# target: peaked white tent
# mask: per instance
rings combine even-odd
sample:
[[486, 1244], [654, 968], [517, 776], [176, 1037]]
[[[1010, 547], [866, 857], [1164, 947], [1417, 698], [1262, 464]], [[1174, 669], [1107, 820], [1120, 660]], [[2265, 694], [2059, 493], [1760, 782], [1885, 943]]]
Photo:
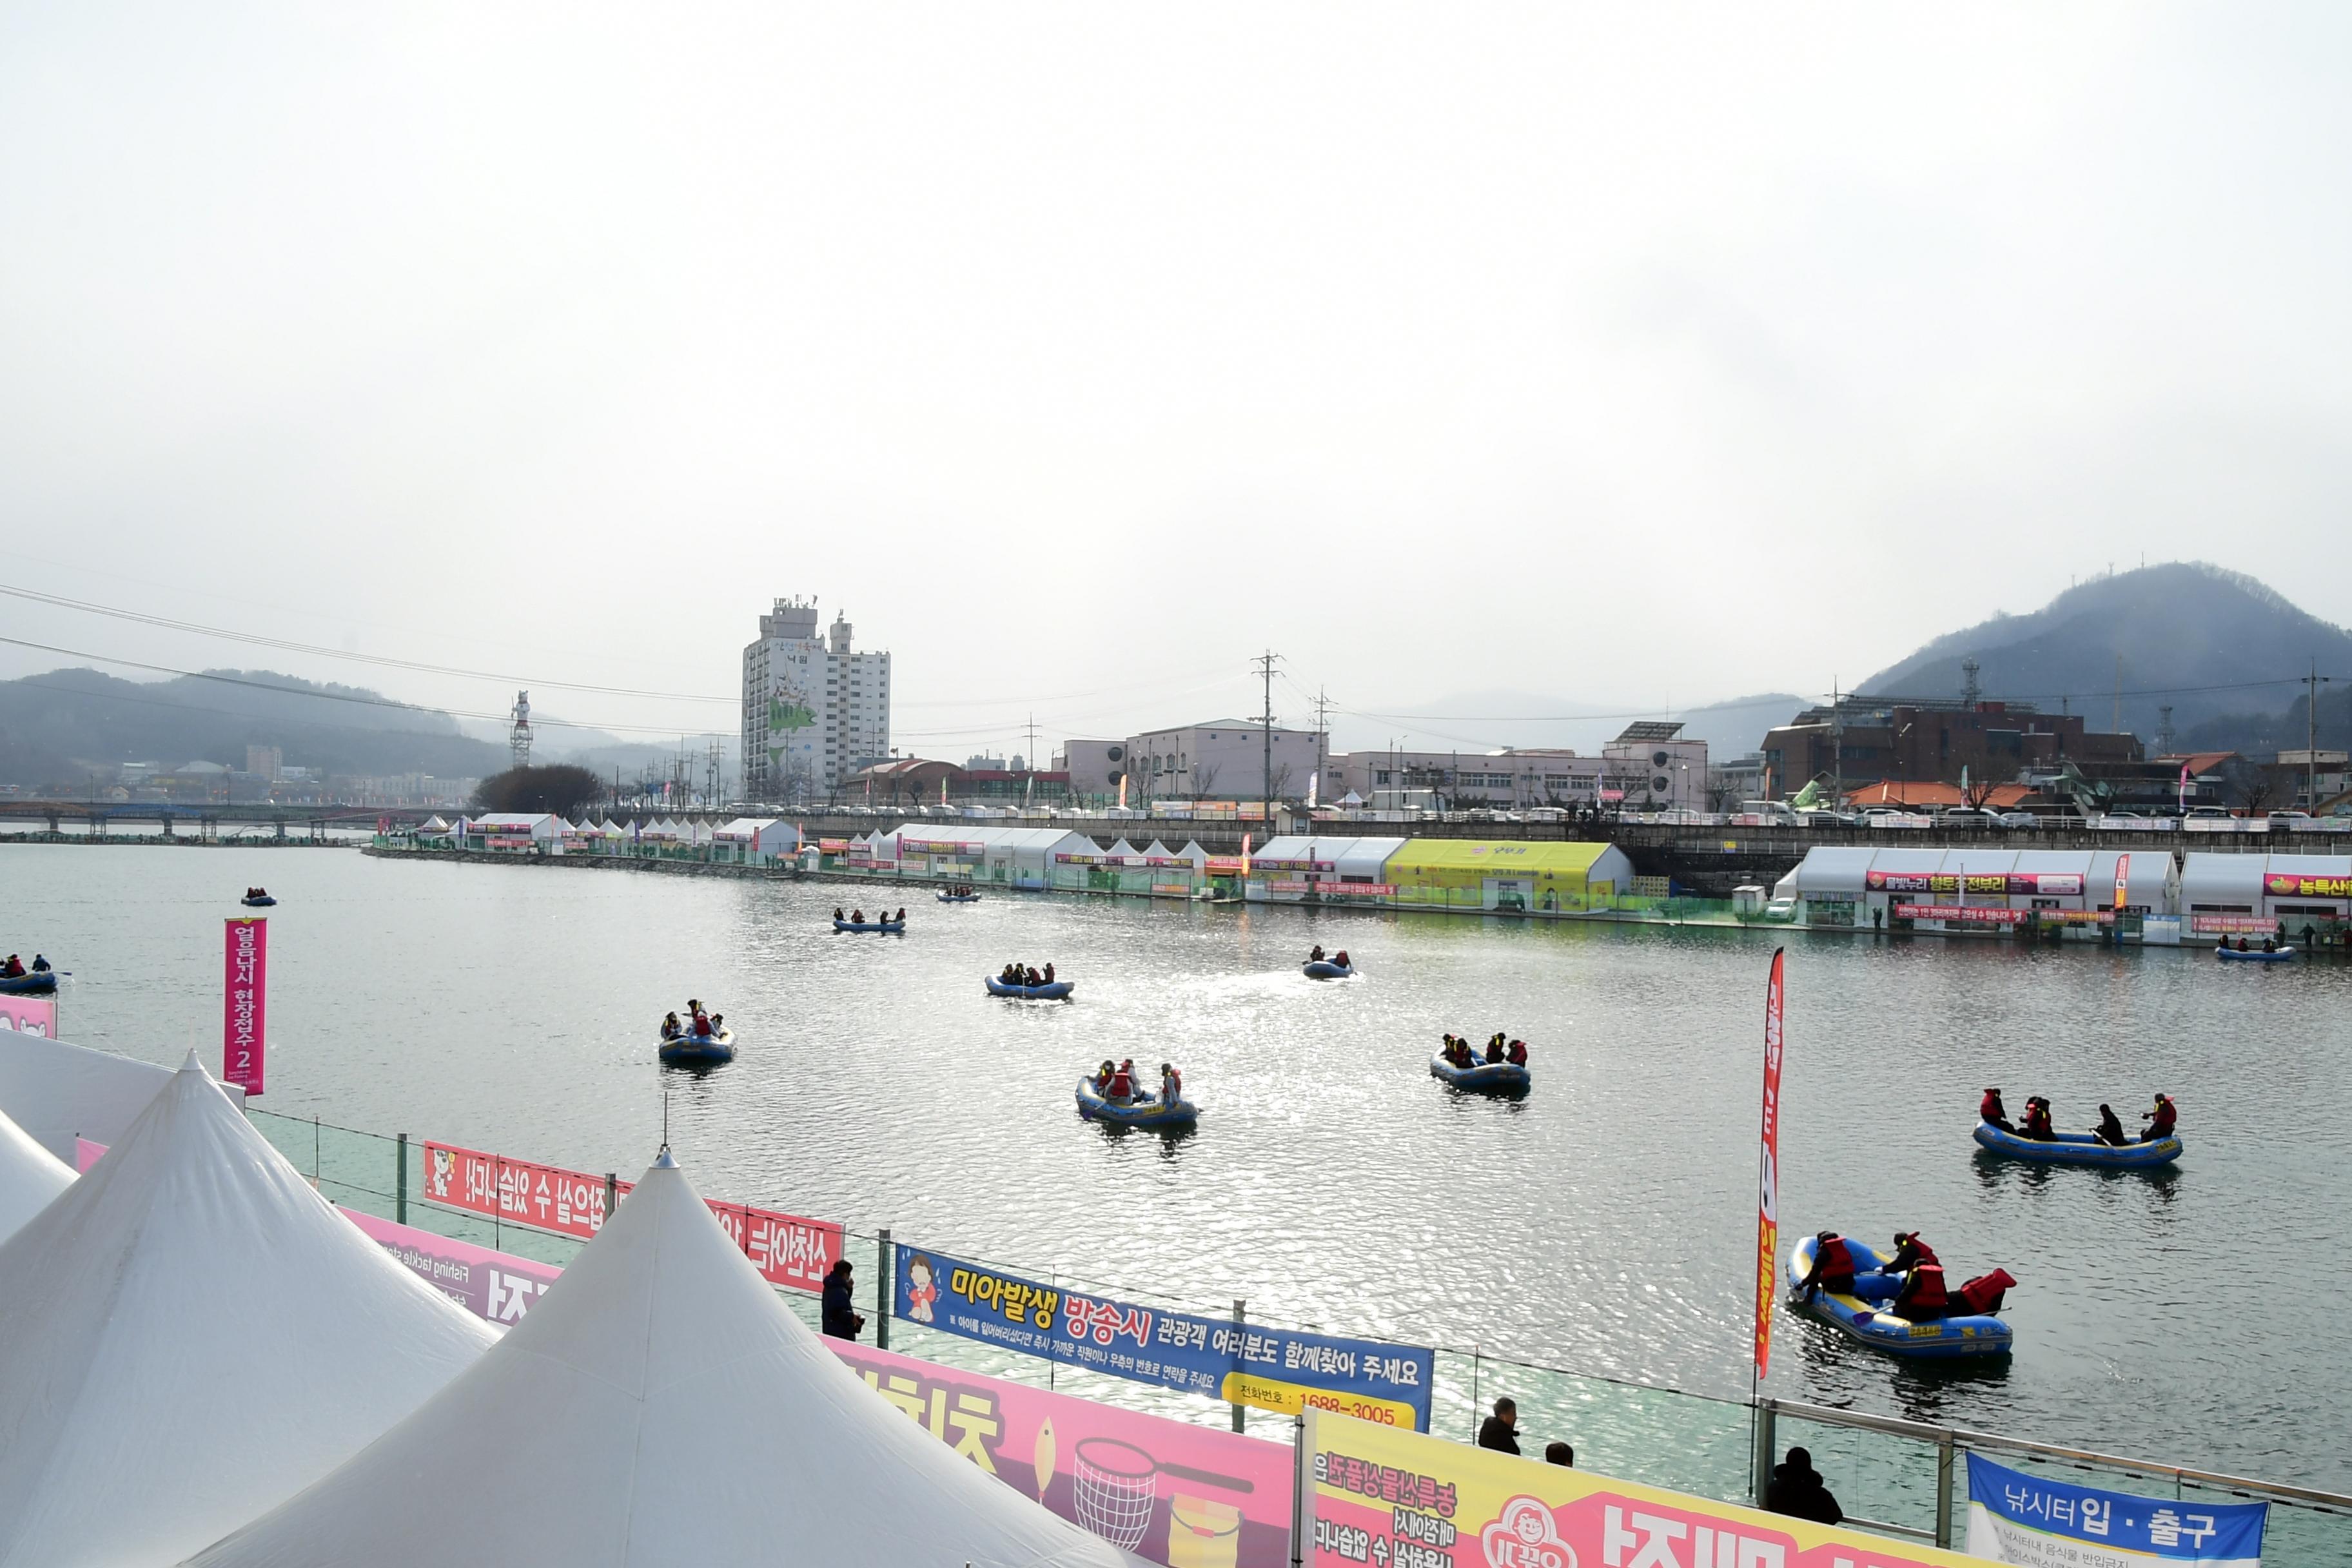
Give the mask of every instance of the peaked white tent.
[[[188, 1568], [404, 1568], [445, 1558], [457, 1542], [469, 1562], [562, 1563], [568, 1568], [649, 1568], [766, 1563], [937, 1565], [940, 1568], [1107, 1568], [1134, 1561], [987, 1475], [893, 1408], [823, 1347], [761, 1279], [665, 1153], [532, 1310], [464, 1374], [353, 1459], [304, 1493], [192, 1559]], [[516, 1421], [563, 1441], [516, 1441]]]
[[71, 1169], [35, 1141], [4, 1114], [0, 1114], [0, 1242], [4, 1242], [71, 1184], [75, 1176]]
[[419, 826], [416, 831], [420, 834], [442, 835], [451, 832], [452, 824], [436, 814]]
[[[61, 1162], [74, 1164], [78, 1135], [106, 1145], [117, 1142], [174, 1076], [169, 1068], [61, 1041], [16, 1033], [0, 1054], [0, 1110]], [[242, 1089], [223, 1085], [233, 1104], [242, 1104]]]
[[478, 1355], [493, 1333], [424, 1284], [333, 1209], [254, 1131], [192, 1055], [109, 1152], [0, 1247], [0, 1568], [161, 1568], [301, 1489], [411, 1411]]

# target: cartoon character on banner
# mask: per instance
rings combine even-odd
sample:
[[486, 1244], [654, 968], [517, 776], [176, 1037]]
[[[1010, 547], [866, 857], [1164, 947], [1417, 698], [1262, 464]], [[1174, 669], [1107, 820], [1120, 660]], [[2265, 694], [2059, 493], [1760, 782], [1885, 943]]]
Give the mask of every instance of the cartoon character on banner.
[[911, 1256], [908, 1265], [909, 1282], [908, 1316], [911, 1321], [928, 1325], [935, 1321], [934, 1305], [940, 1295], [932, 1262], [927, 1256], [918, 1253]]
[[431, 1166], [428, 1182], [429, 1194], [434, 1197], [442, 1198], [448, 1196], [454, 1184], [456, 1173], [456, 1163], [454, 1152], [446, 1149], [436, 1148], [430, 1151]]

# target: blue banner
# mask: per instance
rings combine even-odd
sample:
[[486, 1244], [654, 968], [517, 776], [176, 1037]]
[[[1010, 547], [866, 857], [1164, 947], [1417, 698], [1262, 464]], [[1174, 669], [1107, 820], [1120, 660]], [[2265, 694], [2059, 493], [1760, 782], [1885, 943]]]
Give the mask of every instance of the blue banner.
[[[2251, 1568], [2259, 1563], [2268, 1504], [2225, 1504], [2156, 1499], [2079, 1486], [2003, 1467], [1971, 1452], [1968, 1457], [1969, 1499], [1969, 1554], [2013, 1564], [2073, 1565], [2089, 1562], [2115, 1565], [2200, 1563]], [[2078, 1542], [2102, 1549], [2095, 1558], [2086, 1557]]]
[[1039, 1283], [904, 1243], [898, 1247], [894, 1317], [1076, 1367], [1293, 1415], [1308, 1405], [1374, 1422], [1427, 1431], [1434, 1372], [1434, 1351], [1213, 1319], [1134, 1305]]

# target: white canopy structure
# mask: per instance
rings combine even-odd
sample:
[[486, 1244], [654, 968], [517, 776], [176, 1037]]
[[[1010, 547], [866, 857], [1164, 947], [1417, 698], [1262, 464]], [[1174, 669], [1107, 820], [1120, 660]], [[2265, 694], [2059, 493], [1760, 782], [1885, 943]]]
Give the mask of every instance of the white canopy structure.
[[493, 1332], [409, 1273], [329, 1205], [241, 1116], [192, 1055], [107, 1155], [0, 1247], [0, 1568], [163, 1568], [300, 1490], [409, 1413], [481, 1352]]
[[[62, 1163], [74, 1166], [78, 1135], [106, 1145], [117, 1142], [174, 1076], [168, 1068], [60, 1041], [16, 1033], [0, 1054], [0, 1111]], [[236, 1086], [221, 1086], [235, 1105], [243, 1103], [243, 1090]]]
[[[821, 1345], [752, 1268], [666, 1152], [545, 1296], [465, 1374], [331, 1476], [191, 1560], [186, 1568], [404, 1568], [446, 1558], [457, 1542], [467, 1562], [561, 1563], [569, 1568], [649, 1568], [766, 1563], [937, 1565], [940, 1568], [1109, 1568], [1134, 1561], [984, 1473], [892, 1407]], [[517, 1423], [562, 1440], [517, 1440]]]
[[419, 826], [416, 831], [421, 834], [448, 834], [451, 830], [451, 824], [436, 814]]
[[74, 1181], [74, 1171], [35, 1141], [4, 1114], [0, 1114], [0, 1242], [5, 1242]]
[[744, 818], [739, 817], [718, 828], [713, 836], [714, 843], [733, 847], [748, 856], [788, 855], [798, 847], [799, 832], [793, 824], [776, 818]]

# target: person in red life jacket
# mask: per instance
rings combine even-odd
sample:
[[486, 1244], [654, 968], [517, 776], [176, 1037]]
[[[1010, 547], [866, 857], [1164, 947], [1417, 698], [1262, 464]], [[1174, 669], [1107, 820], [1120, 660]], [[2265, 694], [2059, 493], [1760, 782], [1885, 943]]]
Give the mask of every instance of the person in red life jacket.
[[2100, 1107], [2100, 1119], [2093, 1133], [2099, 1142], [2111, 1146], [2124, 1146], [2129, 1142], [2118, 1119], [2108, 1104], [2102, 1103]]
[[1116, 1072], [1115, 1065], [1110, 1059], [1105, 1058], [1092, 1079], [1093, 1086], [1098, 1094], [1107, 1094]]
[[1929, 1262], [1922, 1263], [1911, 1270], [1890, 1309], [1895, 1315], [1918, 1322], [1938, 1321], [1948, 1314], [1949, 1302], [1941, 1265]]
[[2039, 1141], [2054, 1141], [2056, 1136], [2053, 1122], [2049, 1101], [2044, 1098], [2037, 1096], [2028, 1100], [2023, 1124], [2016, 1130], [2021, 1137]]
[[1131, 1059], [1122, 1060], [1113, 1075], [1105, 1097], [1113, 1103], [1127, 1104], [1134, 1099], [1134, 1073]]
[[907, 918], [906, 907], [900, 906], [895, 917], [895, 923], [904, 924]]
[[1996, 1087], [1985, 1089], [1979, 1107], [1979, 1121], [2004, 1131], [2014, 1132], [2016, 1130], [2007, 1116], [2000, 1089]]
[[853, 909], [849, 920], [849, 923], [857, 924], [865, 923], [862, 909]]
[[1485, 1058], [1486, 1064], [1501, 1064], [1506, 1058], [1506, 1038], [1503, 1032], [1496, 1032], [1488, 1044]]
[[1344, 969], [1351, 967], [1351, 963], [1346, 950], [1339, 950], [1333, 960], [1338, 966]]
[[2159, 1092], [2155, 1095], [2155, 1103], [2152, 1111], [2142, 1113], [2142, 1120], [2149, 1121], [2152, 1124], [2140, 1134], [2141, 1142], [2158, 1142], [2174, 1135], [2177, 1121], [2177, 1108], [2168, 1096]]
[[1160, 1066], [1160, 1098], [1163, 1105], [1174, 1105], [1181, 1100], [1182, 1083], [1181, 1072], [1170, 1063], [1164, 1061]]
[[1525, 1067], [1528, 1061], [1528, 1049], [1523, 1040], [1514, 1039], [1510, 1043], [1507, 1052], [1507, 1058], [1512, 1065]]
[[1854, 1284], [1854, 1260], [1846, 1244], [1837, 1232], [1826, 1230], [1816, 1235], [1814, 1254], [1811, 1268], [1797, 1287], [1797, 1297], [1802, 1303], [1811, 1303], [1824, 1290], [1839, 1294], [1851, 1293]]
[[1888, 1273], [1905, 1273], [1925, 1265], [1939, 1265], [1939, 1258], [1916, 1232], [1898, 1232], [1894, 1235], [1895, 1252], [1884, 1270]]
[[1049, 985], [1055, 983], [1055, 965], [1049, 962], [1044, 968], [1042, 973], [1043, 982]]
[[12, 978], [23, 977], [26, 972], [19, 955], [11, 953], [6, 960], [5, 965], [0, 965], [0, 977]]
[[2006, 1270], [1997, 1268], [1988, 1274], [1966, 1282], [1958, 1293], [1958, 1300], [1965, 1313], [1972, 1315], [1989, 1315], [1998, 1312], [2003, 1304], [2007, 1289], [2015, 1286], [2017, 1282]]

